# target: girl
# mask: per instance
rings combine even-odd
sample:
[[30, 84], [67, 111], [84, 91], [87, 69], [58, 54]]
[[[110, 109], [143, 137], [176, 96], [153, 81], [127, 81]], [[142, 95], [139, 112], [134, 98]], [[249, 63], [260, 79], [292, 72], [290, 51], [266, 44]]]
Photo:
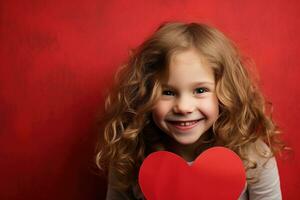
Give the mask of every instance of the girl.
[[247, 176], [247, 183], [244, 190], [239, 199], [281, 200], [281, 194], [279, 178], [276, 162], [274, 155], [285, 147], [277, 137], [279, 133], [275, 124], [266, 113], [264, 99], [259, 90], [250, 77], [245, 67], [245, 62], [234, 45], [226, 36], [216, 29], [205, 24], [172, 22], [161, 25], [156, 32], [134, 51], [127, 64], [120, 69], [116, 76], [116, 86], [106, 100], [106, 110], [104, 122], [104, 139], [96, 159], [98, 168], [109, 170], [107, 200], [136, 199], [144, 199], [137, 182], [137, 175], [143, 159], [149, 154], [158, 150], [166, 150], [177, 154], [190, 163], [203, 151], [214, 146], [223, 146], [229, 148], [238, 154], [244, 163]]

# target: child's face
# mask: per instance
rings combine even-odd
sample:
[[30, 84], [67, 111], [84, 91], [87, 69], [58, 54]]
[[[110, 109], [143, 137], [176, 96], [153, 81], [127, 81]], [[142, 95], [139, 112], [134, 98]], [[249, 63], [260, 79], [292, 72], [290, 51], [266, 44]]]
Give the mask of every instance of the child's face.
[[168, 77], [162, 80], [163, 88], [163, 93], [155, 105], [152, 114], [153, 120], [159, 128], [180, 144], [188, 145], [189, 144], [195, 144], [203, 133], [207, 131], [217, 119], [219, 114], [218, 101], [215, 91], [215, 83], [213, 70], [195, 50], [187, 50], [189, 51], [179, 52], [173, 56], [170, 63]]

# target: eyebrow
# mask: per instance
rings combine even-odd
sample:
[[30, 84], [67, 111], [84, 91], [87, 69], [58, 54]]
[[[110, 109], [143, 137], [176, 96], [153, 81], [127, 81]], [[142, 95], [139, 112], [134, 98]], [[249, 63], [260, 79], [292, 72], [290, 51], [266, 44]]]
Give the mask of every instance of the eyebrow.
[[216, 83], [208, 81], [204, 81], [202, 82], [195, 82], [191, 84], [194, 85], [201, 85], [206, 84], [213, 85]]
[[[213, 82], [205, 81], [201, 81], [203, 82], [195, 82], [191, 83], [191, 86], [204, 85], [212, 85], [212, 86], [216, 84]], [[166, 84], [162, 84], [163, 87], [172, 87], [172, 85]]]

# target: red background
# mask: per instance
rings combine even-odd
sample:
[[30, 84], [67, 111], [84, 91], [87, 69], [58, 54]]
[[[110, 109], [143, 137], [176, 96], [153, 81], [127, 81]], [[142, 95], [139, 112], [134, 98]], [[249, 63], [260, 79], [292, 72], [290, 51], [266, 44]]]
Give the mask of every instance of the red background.
[[162, 22], [168, 20], [183, 20], [203, 22], [216, 26], [232, 38], [240, 47], [244, 54], [251, 57], [255, 60], [261, 81], [261, 86], [267, 99], [273, 102], [274, 110], [274, 118], [279, 124], [284, 134], [284, 138], [295, 152], [286, 160], [278, 159], [284, 199], [292, 200], [297, 198], [300, 186], [299, 173], [300, 158], [299, 153], [298, 115], [299, 110], [300, 92], [297, 79], [299, 75], [300, 30], [299, 15], [300, 5], [299, 1], [259, 0], [226, 0], [169, 0], [135, 1], [117, 0], [105, 1], [87, 0], [57, 1], [29, 0], [25, 1], [5, 0], [0, 3], [1, 22], [0, 27], [1, 48], [0, 87], [0, 199], [73, 199], [104, 199], [106, 188], [105, 180], [91, 173], [95, 140], [97, 136], [95, 121], [103, 106], [103, 97], [107, 91], [117, 66], [125, 61], [129, 50], [143, 41]]

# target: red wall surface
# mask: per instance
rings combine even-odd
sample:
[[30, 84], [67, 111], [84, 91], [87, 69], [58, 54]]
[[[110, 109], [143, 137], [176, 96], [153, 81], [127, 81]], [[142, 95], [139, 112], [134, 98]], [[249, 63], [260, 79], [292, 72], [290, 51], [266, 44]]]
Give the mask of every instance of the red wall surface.
[[148, 1], [134, 0], [130, 1], [122, 0], [101, 1], [93, 0], [50, 0], [30, 0], [24, 1], [2, 0], [0, 4], [1, 63], [0, 72], [0, 199], [10, 200], [25, 199], [52, 199], [63, 200], [104, 199], [106, 188], [105, 179], [92, 174], [94, 145], [97, 137], [96, 120], [103, 107], [103, 99], [109, 87], [116, 68], [125, 61], [129, 50], [139, 44], [164, 21], [175, 20], [204, 22], [216, 26], [228, 35], [238, 44], [245, 55], [254, 58], [260, 78], [260, 84], [267, 99], [274, 104], [274, 118], [282, 129], [287, 144], [293, 148], [293, 153], [286, 159], [278, 159], [282, 189], [284, 199], [296, 200], [299, 193], [300, 137], [297, 130], [300, 95], [299, 82], [300, 23], [299, 18], [300, 2], [295, 0], [286, 1], [280, 0], [227, 0], [156, 0]]

